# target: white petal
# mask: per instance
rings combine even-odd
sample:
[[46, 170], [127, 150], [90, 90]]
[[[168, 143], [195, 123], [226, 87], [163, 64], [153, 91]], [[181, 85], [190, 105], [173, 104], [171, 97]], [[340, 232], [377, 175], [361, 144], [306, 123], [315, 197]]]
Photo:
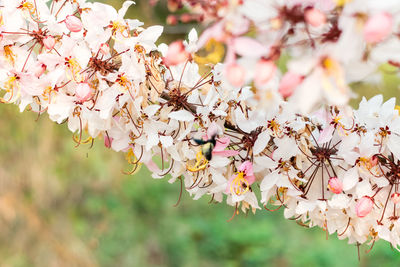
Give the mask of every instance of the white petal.
[[278, 174], [278, 172], [273, 172], [264, 177], [264, 178], [261, 183], [260, 187], [261, 191], [264, 191], [268, 190], [273, 187], [281, 176], [281, 175]]
[[387, 145], [390, 150], [395, 156], [398, 159], [400, 159], [400, 137], [395, 134], [393, 134], [389, 139]]
[[347, 191], [348, 190], [352, 189], [357, 183], [359, 179], [358, 171], [357, 167], [353, 167], [344, 174], [343, 183], [343, 190]]
[[270, 135], [265, 131], [261, 133], [260, 133], [257, 138], [256, 142], [254, 144], [253, 154], [256, 155], [263, 151], [268, 144], [268, 143], [270, 139]]
[[163, 147], [167, 148], [171, 146], [172, 146], [173, 142], [173, 138], [170, 136], [160, 136], [160, 141]]
[[194, 120], [194, 116], [188, 111], [184, 110], [178, 110], [180, 111], [171, 112], [168, 116], [168, 118], [174, 119], [180, 121], [192, 121]]

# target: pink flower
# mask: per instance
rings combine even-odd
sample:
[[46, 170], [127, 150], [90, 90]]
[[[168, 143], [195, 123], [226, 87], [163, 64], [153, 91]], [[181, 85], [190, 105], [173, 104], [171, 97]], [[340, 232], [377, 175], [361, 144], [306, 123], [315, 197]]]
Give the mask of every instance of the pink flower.
[[78, 101], [82, 103], [86, 101], [90, 98], [92, 93], [89, 84], [85, 82], [81, 82], [83, 83], [79, 83], [76, 88], [75, 95], [78, 100]]
[[66, 27], [72, 32], [80, 32], [82, 30], [83, 26], [83, 25], [80, 19], [75, 16], [68, 15], [65, 20]]
[[305, 21], [309, 24], [314, 27], [318, 27], [326, 23], [326, 17], [324, 13], [319, 10], [315, 8], [310, 8], [305, 11]]
[[367, 21], [364, 26], [364, 39], [369, 43], [377, 43], [383, 40], [391, 33], [393, 24], [393, 20], [391, 15], [385, 12], [382, 12], [371, 16]]
[[391, 199], [394, 204], [398, 204], [400, 201], [400, 193], [396, 192], [391, 195]]
[[340, 194], [342, 192], [343, 186], [342, 182], [336, 177], [331, 177], [328, 182], [328, 186], [329, 190], [335, 194]]
[[166, 65], [169, 66], [177, 65], [184, 62], [188, 60], [190, 56], [190, 54], [186, 51], [182, 41], [179, 40], [174, 42], [169, 45], [167, 53], [163, 60]]
[[254, 78], [255, 84], [260, 86], [265, 84], [272, 78], [276, 71], [276, 65], [271, 61], [262, 59], [256, 64], [255, 71], [255, 76]]
[[245, 161], [240, 165], [238, 169], [238, 173], [230, 178], [228, 182], [227, 187], [225, 192], [227, 193], [231, 192], [232, 194], [241, 195], [247, 192], [252, 184], [254, 183], [256, 179], [253, 172], [253, 167], [251, 162], [249, 161]]
[[291, 96], [298, 85], [303, 81], [304, 77], [296, 73], [289, 71], [282, 77], [279, 87], [279, 92], [282, 96], [282, 97], [286, 98]]
[[46, 36], [43, 40], [43, 45], [47, 48], [45, 49], [52, 50], [54, 47], [56, 42], [55, 38], [49, 35], [50, 36]]
[[255, 181], [255, 176], [254, 176], [252, 163], [249, 161], [245, 161], [239, 166], [238, 170], [239, 172], [243, 172], [245, 174], [245, 178], [249, 183], [250, 185], [254, 183]]
[[227, 64], [225, 71], [226, 71], [226, 75], [228, 80], [232, 85], [236, 87], [240, 87], [244, 84], [246, 72], [244, 68], [236, 63], [232, 63], [228, 65]]
[[355, 209], [356, 209], [356, 213], [358, 217], [362, 218], [368, 215], [371, 211], [373, 207], [374, 203], [372, 198], [368, 196], [365, 196], [363, 197], [357, 201]]

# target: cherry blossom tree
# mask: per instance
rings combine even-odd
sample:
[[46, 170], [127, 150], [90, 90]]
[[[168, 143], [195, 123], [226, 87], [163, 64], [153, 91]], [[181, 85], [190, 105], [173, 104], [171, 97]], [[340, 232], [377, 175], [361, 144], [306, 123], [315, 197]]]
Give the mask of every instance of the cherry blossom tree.
[[135, 19], [124, 19], [125, 13], [134, 2], [126, 0], [118, 11], [109, 5], [78, 0], [0, 0], [0, 74], [1, 102], [17, 104], [21, 111], [33, 111], [39, 116], [47, 113], [50, 119], [60, 124], [66, 123], [78, 146], [102, 138], [106, 147], [125, 154], [132, 169], [127, 172], [133, 175], [141, 163], [145, 165], [156, 179], [169, 175], [171, 184], [176, 181], [195, 199], [206, 195], [216, 202], [224, 202], [234, 208], [232, 219], [240, 212], [284, 209], [285, 218], [295, 220], [308, 227], [318, 226], [341, 239], [348, 239], [349, 243], [373, 245], [378, 239], [384, 239], [399, 251], [400, 239], [399, 205], [400, 199], [400, 115], [394, 98], [384, 102], [382, 94], [369, 99], [363, 98], [357, 110], [350, 107], [348, 102], [355, 95], [350, 86], [356, 82], [379, 83], [382, 75], [380, 68], [385, 65], [400, 68], [400, 3], [396, 0], [309, 0], [305, 1], [261, 0], [216, 0], [210, 1], [168, 0], [170, 9], [185, 8], [189, 11], [178, 18], [173, 14], [167, 19], [171, 23], [193, 21], [205, 24], [205, 29], [200, 35], [193, 29], [185, 41], [177, 40], [169, 44], [155, 44], [164, 29], [160, 26], [143, 27], [143, 23]]

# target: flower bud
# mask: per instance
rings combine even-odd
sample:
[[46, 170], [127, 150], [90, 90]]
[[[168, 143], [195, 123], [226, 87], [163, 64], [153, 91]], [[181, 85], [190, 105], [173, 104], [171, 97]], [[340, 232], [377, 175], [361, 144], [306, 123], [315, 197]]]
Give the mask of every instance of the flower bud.
[[391, 199], [394, 204], [398, 204], [400, 201], [400, 193], [396, 192], [391, 195]]
[[256, 85], [263, 85], [267, 83], [272, 77], [275, 74], [276, 68], [275, 64], [271, 61], [262, 59], [256, 64], [255, 70], [255, 74], [254, 80]]
[[110, 148], [111, 148], [112, 143], [113, 139], [114, 138], [112, 138], [107, 135], [105, 135], [104, 138], [104, 143], [105, 147]]
[[342, 193], [343, 185], [341, 181], [336, 177], [331, 177], [328, 182], [328, 186], [329, 190], [335, 194], [339, 194]]
[[85, 82], [81, 82], [83, 83], [79, 83], [76, 88], [75, 95], [78, 100], [78, 101], [82, 103], [86, 101], [90, 98], [92, 93], [89, 84]]
[[83, 26], [81, 20], [75, 16], [68, 15], [65, 20], [66, 27], [72, 32], [80, 32], [82, 30]]
[[189, 22], [193, 19], [191, 15], [186, 13], [184, 15], [183, 13], [180, 17], [180, 21], [184, 23], [188, 23]]
[[303, 76], [300, 75], [296, 73], [289, 71], [282, 77], [279, 87], [279, 92], [282, 96], [282, 97], [286, 98], [291, 96], [296, 88], [303, 80]]
[[240, 87], [244, 84], [245, 80], [245, 69], [241, 66], [236, 63], [233, 63], [226, 66], [226, 75], [228, 80], [232, 85], [236, 87]]
[[315, 8], [311, 8], [305, 11], [305, 21], [310, 25], [314, 27], [318, 27], [326, 23], [326, 17], [324, 13], [319, 10]]
[[369, 43], [376, 43], [380, 42], [384, 39], [390, 34], [392, 30], [393, 22], [392, 16], [388, 13], [384, 12], [382, 12], [371, 16], [367, 21], [364, 26], [364, 39]]
[[169, 66], [177, 65], [184, 62], [188, 60], [190, 55], [189, 54], [185, 49], [185, 46], [184, 46], [182, 41], [178, 40], [180, 41], [175, 41], [169, 45], [167, 53], [163, 60], [166, 65]]
[[110, 48], [108, 44], [107, 43], [103, 43], [100, 45], [99, 52], [103, 55], [108, 55], [110, 52]]
[[171, 12], [175, 12], [176, 11], [180, 8], [181, 8], [182, 5], [181, 0], [168, 0], [167, 3], [168, 10]]
[[169, 15], [166, 20], [166, 23], [169, 25], [176, 25], [178, 22], [178, 20], [176, 16], [174, 15]]
[[46, 49], [51, 50], [54, 48], [56, 41], [54, 37], [50, 35], [48, 36], [46, 36], [43, 40], [43, 45], [44, 45]]
[[357, 201], [355, 209], [356, 209], [356, 213], [358, 217], [362, 218], [368, 215], [371, 211], [373, 207], [374, 203], [372, 198], [368, 196], [365, 196], [363, 197]]

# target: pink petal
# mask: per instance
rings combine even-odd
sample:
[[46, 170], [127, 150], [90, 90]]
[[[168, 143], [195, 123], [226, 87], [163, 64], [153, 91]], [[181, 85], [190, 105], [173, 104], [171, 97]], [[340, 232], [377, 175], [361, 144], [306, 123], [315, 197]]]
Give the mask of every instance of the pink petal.
[[255, 177], [253, 171], [252, 163], [249, 161], [245, 161], [239, 166], [238, 171], [246, 173], [244, 178], [248, 181], [250, 185], [255, 182]]
[[239, 37], [234, 39], [234, 46], [236, 53], [242, 56], [256, 57], [260, 57], [268, 53], [268, 48], [263, 45], [259, 42], [252, 38], [246, 37]]
[[229, 180], [228, 179], [227, 186], [225, 192], [226, 193], [228, 194], [231, 193], [231, 185], [233, 181], [236, 177], [237, 176], [235, 173], [234, 176], [233, 174]]
[[369, 43], [376, 43], [380, 42], [387, 37], [391, 33], [393, 25], [393, 20], [392, 16], [388, 13], [384, 12], [373, 15], [369, 18], [365, 24], [364, 29], [364, 36], [365, 40]]
[[213, 150], [213, 152], [222, 151], [228, 146], [230, 142], [230, 138], [228, 137], [221, 137], [223, 138], [219, 138], [216, 140], [216, 144]]
[[223, 30], [223, 25], [222, 21], [220, 22], [215, 24], [203, 32], [199, 38], [197, 44], [199, 48], [203, 47], [210, 39], [217, 39], [215, 40], [220, 41], [224, 38], [222, 36], [224, 35]]
[[332, 139], [334, 130], [335, 129], [333, 125], [330, 125], [326, 127], [320, 132], [320, 135], [318, 139], [318, 143], [321, 144], [323, 144], [330, 141]]
[[213, 156], [217, 156], [226, 157], [235, 156], [239, 154], [239, 152], [234, 150], [225, 150], [221, 151], [213, 151], [212, 154]]
[[298, 85], [302, 82], [304, 78], [300, 75], [296, 73], [289, 71], [282, 77], [279, 87], [279, 92], [282, 96], [282, 97], [286, 98], [291, 96]]

